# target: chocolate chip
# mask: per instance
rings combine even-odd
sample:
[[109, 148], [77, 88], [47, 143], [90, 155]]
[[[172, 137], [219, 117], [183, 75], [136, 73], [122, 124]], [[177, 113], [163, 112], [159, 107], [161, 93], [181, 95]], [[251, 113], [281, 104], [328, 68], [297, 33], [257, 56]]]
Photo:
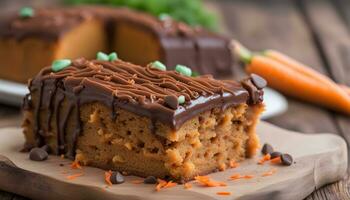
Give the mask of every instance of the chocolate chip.
[[281, 153], [276, 151], [271, 153], [270, 152], [271, 159], [273, 159], [277, 157], [279, 157], [283, 154]]
[[144, 183], [147, 184], [156, 184], [157, 183], [157, 179], [153, 176], [148, 176], [145, 180], [144, 178]]
[[267, 154], [272, 154], [270, 153], [274, 152], [274, 150], [272, 146], [270, 144], [266, 143], [263, 145], [262, 151], [261, 149], [262, 154], [266, 155]]
[[110, 179], [111, 183], [114, 184], [119, 184], [124, 183], [125, 179], [124, 181], [124, 177], [121, 173], [117, 172], [112, 172]]
[[30, 151], [29, 156], [30, 159], [34, 161], [43, 161], [47, 159], [48, 157], [48, 153], [44, 150], [41, 148], [36, 148], [38, 147], [34, 148]]
[[63, 167], [65, 165], [62, 163], [60, 163], [59, 166]]
[[251, 74], [251, 79], [253, 83], [258, 89], [262, 89], [266, 87], [267, 83], [267, 81], [263, 78], [260, 76], [256, 74]]
[[293, 159], [291, 155], [287, 154], [282, 154], [281, 156], [281, 160], [283, 165], [289, 166], [293, 163]]
[[179, 104], [178, 99], [177, 97], [172, 95], [169, 95], [164, 98], [165, 104], [169, 106], [169, 107], [173, 109], [177, 109], [177, 108]]

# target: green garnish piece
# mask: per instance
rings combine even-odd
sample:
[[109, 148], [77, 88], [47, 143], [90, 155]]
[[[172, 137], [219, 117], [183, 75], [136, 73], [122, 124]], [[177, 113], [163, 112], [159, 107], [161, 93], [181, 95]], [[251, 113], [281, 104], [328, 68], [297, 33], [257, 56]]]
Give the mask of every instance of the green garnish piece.
[[151, 64], [151, 68], [154, 68], [162, 71], [166, 71], [166, 66], [162, 63], [160, 61], [156, 61]]
[[117, 53], [113, 52], [108, 55], [109, 61], [112, 61], [110, 62], [117, 60], [118, 58]]
[[23, 18], [29, 18], [33, 17], [35, 13], [33, 8], [29, 7], [25, 7], [21, 8], [19, 12], [19, 16]]
[[178, 97], [178, 103], [181, 104], [185, 103], [185, 97], [182, 95]]
[[109, 55], [106, 54], [102, 52], [98, 52], [96, 58], [97, 56], [97, 60], [105, 61], [109, 61]]
[[102, 52], [98, 52], [96, 58], [97, 56], [97, 60], [106, 61], [112, 61], [110, 62], [117, 60], [118, 58], [117, 54], [114, 52], [113, 52], [108, 55]]
[[164, 13], [162, 13], [158, 16], [159, 20], [165, 21], [163, 20], [167, 20], [171, 18], [168, 14]]
[[183, 65], [178, 64], [177, 66], [176, 64], [175, 71], [176, 71], [183, 75], [187, 76], [191, 76], [192, 74], [192, 70], [189, 68]]
[[71, 63], [71, 60], [67, 59], [59, 59], [61, 60], [57, 60], [53, 61], [53, 62], [51, 66], [52, 71], [56, 72], [60, 71], [65, 68], [71, 65], [72, 61]]

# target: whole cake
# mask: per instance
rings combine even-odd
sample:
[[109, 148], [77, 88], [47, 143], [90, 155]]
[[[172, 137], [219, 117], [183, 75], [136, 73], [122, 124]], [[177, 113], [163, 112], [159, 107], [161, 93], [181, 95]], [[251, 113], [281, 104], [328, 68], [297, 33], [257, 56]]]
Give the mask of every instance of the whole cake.
[[33, 77], [43, 66], [47, 66], [56, 59], [85, 57], [89, 59], [93, 59], [97, 51], [116, 51], [122, 59], [141, 65], [145, 65], [155, 60], [159, 60], [171, 68], [178, 64], [189, 66], [195, 71], [204, 74], [208, 73], [219, 76], [232, 74], [232, 55], [229, 47], [230, 39], [204, 30], [198, 27], [192, 28], [182, 23], [175, 21], [168, 17], [158, 18], [124, 8], [113, 8], [89, 6], [73, 7], [36, 9], [29, 13], [16, 13], [0, 20], [0, 78], [8, 79], [21, 82], [27, 82], [28, 78]]
[[255, 129], [258, 118], [263, 109], [262, 103], [264, 80], [254, 74], [240, 82], [215, 80], [209, 75], [192, 77], [190, 68], [178, 65], [175, 71], [168, 70], [158, 61], [143, 67], [119, 60], [120, 59], [89, 60], [83, 59], [55, 61], [52, 66], [42, 69], [29, 84], [30, 93], [26, 96], [24, 104], [25, 118], [23, 126], [26, 139], [26, 148], [41, 147], [49, 148], [52, 154], [64, 155], [82, 164], [110, 170], [117, 170], [144, 177], [152, 175], [160, 178], [169, 177], [176, 180], [190, 180], [195, 176], [209, 173], [218, 169], [222, 170], [234, 163], [254, 154], [259, 145]]

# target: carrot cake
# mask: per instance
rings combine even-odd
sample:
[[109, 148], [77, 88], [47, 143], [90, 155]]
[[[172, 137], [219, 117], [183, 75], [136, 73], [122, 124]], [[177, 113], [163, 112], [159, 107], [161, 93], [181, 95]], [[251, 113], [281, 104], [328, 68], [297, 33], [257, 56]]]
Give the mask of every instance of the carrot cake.
[[49, 8], [32, 9], [27, 7], [9, 16], [0, 19], [0, 77], [14, 81], [25, 82], [39, 72], [42, 67], [50, 65], [53, 60], [66, 58], [73, 59], [81, 57], [93, 59], [98, 51], [106, 52], [111, 51], [116, 51], [121, 59], [143, 66], [155, 60], [159, 60], [172, 69], [178, 64], [185, 65], [202, 74], [209, 73], [215, 76], [231, 75], [233, 59], [229, 46], [231, 40], [218, 34], [209, 32], [199, 27], [193, 28], [167, 17], [159, 19], [153, 16], [124, 8], [113, 8], [93, 6], [81, 6], [79, 7]]
[[108, 55], [99, 52], [97, 60], [78, 59], [74, 60], [57, 60], [52, 65], [41, 70], [29, 83], [30, 92], [26, 97], [24, 103], [25, 119], [23, 125], [27, 148], [48, 146], [52, 154], [63, 155], [83, 165], [93, 166], [108, 170], [116, 170], [143, 177], [152, 176], [160, 178], [168, 177], [180, 181], [191, 180], [196, 176], [227, 168], [233, 163], [254, 155], [260, 144], [254, 128], [263, 109], [263, 88], [266, 82], [257, 75], [251, 76], [239, 82], [228, 80], [217, 80], [208, 75], [194, 77], [190, 68], [178, 64], [175, 71], [166, 69], [165, 65], [158, 61], [151, 63], [145, 67], [122, 61], [112, 54]]

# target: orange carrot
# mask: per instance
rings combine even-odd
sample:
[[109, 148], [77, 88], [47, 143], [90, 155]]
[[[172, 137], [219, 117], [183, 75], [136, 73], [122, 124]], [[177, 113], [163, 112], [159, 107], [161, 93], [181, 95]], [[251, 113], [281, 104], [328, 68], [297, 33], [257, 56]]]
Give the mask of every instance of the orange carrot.
[[167, 182], [163, 180], [159, 179], [158, 180], [158, 184], [156, 186], [156, 191], [160, 191], [162, 187], [163, 188], [167, 183]]
[[203, 186], [210, 187], [226, 186], [227, 186], [227, 184], [223, 182], [220, 182], [212, 180], [207, 176], [197, 176], [196, 175], [195, 180]]
[[264, 154], [264, 157], [258, 161], [258, 164], [261, 165], [265, 163], [267, 161], [271, 159], [271, 155], [270, 154], [266, 154], [265, 156]]
[[71, 164], [71, 168], [74, 169], [82, 169], [82, 168], [78, 161], [73, 161]]
[[110, 178], [112, 174], [112, 172], [110, 171], [106, 172], [105, 173], [105, 182], [110, 186], [112, 186], [113, 185], [110, 179]]
[[241, 178], [242, 176], [239, 174], [234, 174], [229, 178], [232, 180], [236, 180]]
[[132, 180], [131, 183], [134, 184], [140, 184], [144, 182], [143, 180]]
[[165, 184], [163, 188], [168, 188], [173, 187], [177, 185], [178, 184], [171, 181], [167, 182], [166, 186]]
[[318, 81], [323, 84], [327, 85], [337, 90], [339, 90], [339, 86], [342, 89], [348, 94], [350, 95], [350, 88], [344, 85], [339, 85], [334, 82], [331, 79], [308, 66], [280, 52], [273, 50], [265, 50], [264, 55], [296, 71], [299, 73], [309, 77]]
[[259, 55], [255, 55], [252, 59], [250, 64], [246, 67], [247, 72], [251, 73], [255, 73], [263, 77], [268, 81], [268, 85], [289, 95], [303, 100], [330, 108], [338, 111], [343, 112], [350, 114], [350, 96], [348, 95], [342, 90], [336, 87], [331, 87], [328, 85], [323, 84], [316, 80], [304, 75], [297, 72], [292, 69], [285, 67], [280, 63], [270, 58]]
[[241, 178], [248, 179], [254, 178], [254, 176], [252, 175], [245, 175]]
[[67, 176], [65, 177], [69, 180], [73, 180], [77, 178], [78, 177], [82, 176], [84, 174], [82, 173], [78, 173], [76, 174], [75, 174]]
[[276, 164], [280, 164], [281, 162], [281, 157], [277, 157], [275, 158], [270, 160], [271, 163]]
[[277, 169], [274, 168], [262, 174], [263, 177], [270, 176], [277, 172]]
[[223, 192], [218, 192], [215, 194], [220, 195], [231, 195], [231, 193], [230, 192], [222, 191]]

